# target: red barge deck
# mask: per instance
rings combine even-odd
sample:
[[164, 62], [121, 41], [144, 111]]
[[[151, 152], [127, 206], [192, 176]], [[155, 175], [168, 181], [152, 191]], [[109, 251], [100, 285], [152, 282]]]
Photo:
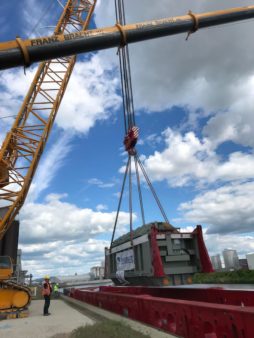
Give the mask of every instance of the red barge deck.
[[71, 289], [70, 296], [76, 299], [149, 325], [180, 337], [189, 338], [254, 338], [254, 291], [248, 290], [228, 290], [221, 288], [208, 288], [168, 287], [131, 287], [125, 286], [121, 287], [107, 286], [102, 286], [98, 288], [80, 289]]

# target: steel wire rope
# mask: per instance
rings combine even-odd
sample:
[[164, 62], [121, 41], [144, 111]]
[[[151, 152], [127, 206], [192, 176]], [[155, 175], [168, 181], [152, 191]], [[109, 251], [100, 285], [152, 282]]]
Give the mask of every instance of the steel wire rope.
[[[125, 134], [126, 134], [128, 130], [127, 121], [127, 115], [126, 102], [125, 97], [126, 99], [125, 90], [123, 72], [123, 68], [121, 52], [121, 48], [119, 48], [117, 53], [119, 57], [120, 69], [121, 87], [122, 92], [123, 108], [123, 114], [124, 120]], [[119, 9], [117, 0], [115, 0], [115, 10], [116, 22], [120, 24]]]
[[126, 165], [124, 177], [122, 186], [119, 199], [117, 211], [114, 226], [111, 240], [110, 249], [111, 251], [112, 244], [114, 240], [114, 238], [116, 227], [118, 220], [120, 210], [122, 201], [123, 194], [124, 192], [125, 184], [128, 172], [130, 159], [130, 157], [129, 155], [128, 161]]
[[38, 20], [31, 30], [29, 34], [27, 36], [29, 37], [36, 31], [44, 16], [46, 16], [55, 2], [56, 1], [52, 0], [51, 1], [49, 4], [42, 13]]
[[138, 167], [137, 158], [138, 157], [134, 156], [134, 160], [136, 173], [137, 183], [139, 198], [141, 212], [143, 225], [144, 223], [145, 225], [145, 218], [143, 202], [142, 194], [141, 189], [140, 178], [139, 171]]
[[133, 245], [133, 226], [132, 221], [133, 223], [132, 206], [132, 171], [131, 167], [132, 168], [131, 164], [132, 160], [131, 161], [131, 156], [129, 155], [130, 162], [129, 163], [129, 207], [130, 225], [130, 233], [131, 245]]
[[[125, 134], [133, 127], [135, 122], [134, 113], [134, 109], [130, 71], [129, 54], [125, 52], [129, 46], [121, 46], [118, 50], [119, 61], [120, 65], [120, 71], [122, 91], [123, 107], [124, 122], [125, 130]], [[118, 205], [113, 231], [110, 248], [111, 249], [115, 234], [116, 226], [118, 221], [126, 180], [128, 174], [129, 176], [129, 206], [130, 226], [130, 230], [131, 242], [133, 246], [133, 225], [132, 202], [132, 176], [131, 155], [129, 154], [124, 176], [123, 182]], [[116, 18], [116, 22], [121, 25], [125, 24], [125, 17], [123, 1], [115, 0]], [[142, 204], [142, 219], [144, 219], [144, 209]], [[141, 193], [141, 190], [139, 190], [139, 197]], [[138, 183], [140, 178], [137, 178]], [[142, 203], [142, 199], [140, 203]]]
[[8, 115], [6, 116], [0, 117], [0, 119], [3, 119], [12, 117], [16, 117], [16, 115]]
[[[125, 98], [125, 110], [126, 108], [125, 116], [127, 116], [128, 123], [127, 130], [128, 130], [135, 125], [134, 106], [133, 99], [132, 84], [131, 79], [130, 62], [129, 57], [128, 44], [119, 49], [119, 56], [121, 67], [122, 74], [123, 78], [122, 86]], [[125, 16], [125, 11], [124, 4], [123, 0], [115, 0], [116, 8], [116, 20], [122, 25], [126, 25]]]
[[163, 217], [166, 222], [170, 224], [163, 207], [152, 184], [149, 178], [141, 161], [137, 153], [136, 152], [136, 157], [143, 174], [152, 193], [155, 199]]
[[[139, 171], [139, 166], [147, 184], [151, 191], [153, 196], [166, 223], [170, 223], [168, 219], [162, 205], [154, 188], [138, 155], [134, 145], [131, 151], [126, 149], [128, 152], [128, 161], [126, 165], [122, 188], [120, 194], [116, 216], [113, 231], [110, 248], [110, 251], [113, 243], [123, 196], [127, 175], [129, 175], [129, 205], [130, 227], [130, 236], [132, 247], [133, 245], [133, 208], [132, 199], [133, 195], [132, 186], [132, 156], [134, 159], [135, 169], [140, 207], [143, 225], [145, 222], [145, 216]], [[125, 133], [126, 135], [135, 125], [135, 114], [134, 105], [132, 84], [129, 52], [128, 45], [120, 46], [117, 53], [119, 57], [120, 71], [122, 91], [123, 110]], [[126, 24], [125, 19], [125, 15], [124, 0], [115, 0], [116, 18], [117, 24], [124, 25]]]
[[[133, 97], [132, 82], [130, 65], [129, 48], [127, 44], [124, 49], [123, 49], [126, 54], [127, 70], [126, 75], [127, 73], [128, 78], [128, 82], [130, 97], [130, 105], [131, 105], [130, 109], [132, 113], [133, 125], [135, 125], [135, 117], [134, 104]], [[125, 9], [124, 0], [121, 0], [122, 6], [122, 14], [123, 12], [122, 19], [122, 24], [125, 25], [126, 25], [125, 13]]]

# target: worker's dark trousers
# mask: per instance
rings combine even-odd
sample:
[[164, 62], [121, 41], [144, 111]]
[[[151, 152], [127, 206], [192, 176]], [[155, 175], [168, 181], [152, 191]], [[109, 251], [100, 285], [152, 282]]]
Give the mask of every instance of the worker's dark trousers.
[[48, 314], [48, 310], [50, 305], [50, 296], [46, 295], [44, 295], [45, 302], [44, 307], [44, 315], [47, 314]]

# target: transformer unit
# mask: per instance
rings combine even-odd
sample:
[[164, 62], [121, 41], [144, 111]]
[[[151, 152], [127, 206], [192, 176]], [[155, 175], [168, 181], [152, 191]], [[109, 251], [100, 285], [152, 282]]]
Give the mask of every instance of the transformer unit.
[[138, 228], [132, 232], [132, 237], [129, 233], [115, 240], [112, 244], [111, 249], [106, 248], [105, 253], [105, 272], [106, 278], [110, 278], [117, 285], [152, 285], [156, 286], [161, 285], [172, 285], [187, 284], [192, 282], [192, 276], [198, 272], [212, 272], [213, 268], [204, 243], [202, 232], [202, 228], [199, 224], [192, 233], [183, 233], [173, 227], [167, 223], [158, 222], [154, 222]]

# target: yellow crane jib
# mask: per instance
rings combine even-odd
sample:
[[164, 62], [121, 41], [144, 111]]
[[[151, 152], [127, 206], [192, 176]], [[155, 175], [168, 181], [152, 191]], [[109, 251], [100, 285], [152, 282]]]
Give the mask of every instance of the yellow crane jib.
[[[4, 141], [0, 153], [0, 197], [8, 206], [7, 211], [0, 221], [0, 239], [2, 238], [14, 219], [25, 200], [30, 185], [53, 124], [72, 72], [76, 59], [75, 54], [70, 56], [60, 56], [55, 59], [48, 61], [44, 61], [39, 64], [36, 74], [11, 129]], [[51, 40], [55, 42], [61, 34], [78, 34], [87, 30], [96, 4], [96, 0], [68, 0], [64, 10], [58, 22]], [[21, 52], [22, 62], [26, 66], [32, 62], [31, 54], [27, 52], [26, 42], [18, 38], [14, 43]]]

